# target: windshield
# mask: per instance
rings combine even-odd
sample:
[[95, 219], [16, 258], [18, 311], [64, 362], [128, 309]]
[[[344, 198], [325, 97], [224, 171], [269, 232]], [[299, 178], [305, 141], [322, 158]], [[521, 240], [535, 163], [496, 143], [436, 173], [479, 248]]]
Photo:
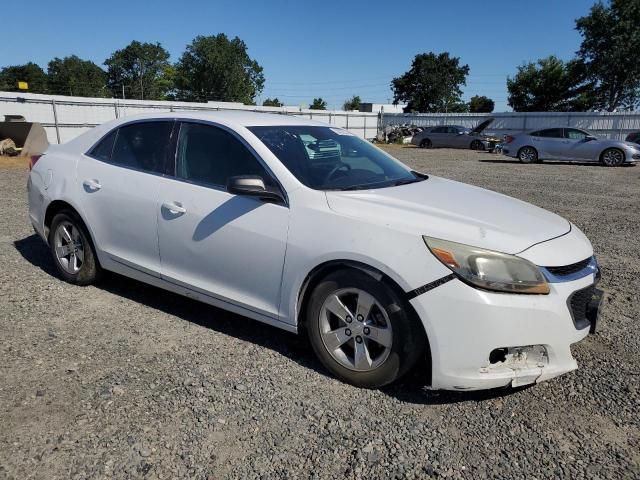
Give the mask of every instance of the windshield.
[[375, 147], [368, 142], [342, 129], [319, 126], [257, 126], [247, 128], [259, 138], [296, 178], [308, 187], [319, 190], [350, 190], [388, 187], [424, 180], [424, 176], [413, 172], [398, 161]]

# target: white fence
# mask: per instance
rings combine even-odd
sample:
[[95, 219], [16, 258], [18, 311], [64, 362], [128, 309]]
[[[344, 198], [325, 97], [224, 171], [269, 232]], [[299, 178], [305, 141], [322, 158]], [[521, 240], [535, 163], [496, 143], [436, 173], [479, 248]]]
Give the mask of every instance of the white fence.
[[346, 129], [363, 138], [375, 138], [378, 130], [378, 113], [311, 110], [287, 107], [275, 107], [245, 106], [240, 104], [175, 102], [169, 101], [146, 101], [74, 97], [19, 93], [15, 92], [0, 92], [0, 122], [3, 115], [23, 115], [27, 121], [41, 123], [47, 132], [49, 143], [64, 143], [90, 128], [113, 119], [141, 113], [162, 112], [235, 110], [246, 110], [300, 116], [321, 121]]
[[453, 124], [472, 128], [481, 121], [491, 116], [495, 119], [485, 132], [501, 135], [554, 126], [567, 126], [585, 129], [606, 137], [622, 139], [631, 131], [640, 131], [640, 112], [579, 112], [571, 113], [549, 112], [520, 112], [485, 114], [383, 114], [359, 112], [325, 111], [283, 107], [248, 106], [218, 102], [203, 103], [127, 100], [58, 96], [8, 92], [0, 92], [0, 122], [3, 115], [22, 115], [29, 121], [41, 123], [45, 127], [50, 143], [61, 143], [67, 141], [94, 126], [119, 117], [141, 113], [162, 112], [234, 110], [247, 110], [292, 115], [315, 119], [346, 129], [361, 137], [369, 139], [377, 135], [379, 128], [390, 125], [407, 123], [422, 126]]
[[494, 121], [485, 131], [499, 136], [531, 130], [556, 126], [580, 128], [608, 138], [617, 139], [624, 139], [629, 132], [640, 131], [640, 112], [511, 112], [509, 113], [469, 114], [384, 114], [380, 124], [384, 126], [400, 124], [412, 124], [423, 127], [439, 125], [457, 125], [472, 128], [481, 121], [493, 117]]

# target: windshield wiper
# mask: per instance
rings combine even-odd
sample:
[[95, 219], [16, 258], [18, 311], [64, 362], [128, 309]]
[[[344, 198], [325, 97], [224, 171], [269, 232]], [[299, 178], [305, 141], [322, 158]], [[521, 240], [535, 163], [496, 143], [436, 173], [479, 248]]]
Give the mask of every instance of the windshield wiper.
[[396, 181], [391, 185], [396, 186], [397, 186], [409, 184], [423, 181], [429, 178], [428, 177], [427, 175], [421, 174], [418, 172], [412, 171], [413, 178], [405, 179], [401, 179]]

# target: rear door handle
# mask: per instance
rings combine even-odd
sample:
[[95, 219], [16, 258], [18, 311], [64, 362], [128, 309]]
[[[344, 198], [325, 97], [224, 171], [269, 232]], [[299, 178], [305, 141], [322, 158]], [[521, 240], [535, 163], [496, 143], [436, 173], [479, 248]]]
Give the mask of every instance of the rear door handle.
[[87, 189], [92, 191], [96, 191], [101, 189], [101, 185], [98, 180], [92, 179], [87, 179], [83, 181], [83, 186]]
[[161, 207], [167, 210], [171, 213], [174, 214], [179, 214], [181, 215], [187, 212], [186, 208], [185, 208], [180, 204], [177, 202], [164, 202]]

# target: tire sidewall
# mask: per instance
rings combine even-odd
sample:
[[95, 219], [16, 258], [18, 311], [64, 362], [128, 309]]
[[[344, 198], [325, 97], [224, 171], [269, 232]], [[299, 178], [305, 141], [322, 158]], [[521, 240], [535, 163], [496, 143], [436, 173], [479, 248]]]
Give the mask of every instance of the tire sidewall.
[[431, 139], [425, 138], [420, 143], [419, 147], [422, 148], [427, 149], [425, 148], [430, 148], [432, 144], [430, 140]]
[[[84, 224], [77, 214], [69, 210], [63, 210], [55, 215], [51, 223], [48, 241], [54, 264], [60, 276], [67, 282], [79, 285], [87, 285], [93, 283], [99, 278], [101, 271], [96, 259], [96, 257], [92, 242]], [[84, 258], [83, 263], [79, 271], [75, 274], [72, 274], [63, 269], [56, 256], [54, 239], [55, 233], [60, 223], [66, 221], [70, 223], [79, 231], [83, 245], [84, 251]]]
[[[411, 315], [404, 301], [391, 288], [368, 275], [356, 270], [346, 270], [331, 274], [321, 281], [314, 290], [307, 307], [305, 325], [310, 342], [314, 351], [328, 370], [341, 379], [356, 386], [368, 388], [377, 388], [395, 381], [407, 372], [424, 352], [426, 341], [420, 327]], [[319, 320], [322, 306], [328, 296], [337, 290], [350, 287], [361, 289], [372, 295], [386, 311], [393, 330], [393, 341], [389, 355], [382, 365], [370, 372], [358, 372], [348, 369], [337, 362], [326, 349], [321, 337]]]

